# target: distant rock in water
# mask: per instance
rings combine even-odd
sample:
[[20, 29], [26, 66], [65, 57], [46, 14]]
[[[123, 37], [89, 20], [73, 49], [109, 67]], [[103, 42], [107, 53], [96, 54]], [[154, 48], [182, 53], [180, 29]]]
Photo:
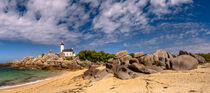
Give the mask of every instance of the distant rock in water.
[[[161, 49], [159, 50], [158, 50], [153, 54], [136, 53], [134, 54], [134, 58], [132, 58], [129, 54], [128, 56], [128, 52], [124, 50], [124, 51], [117, 52], [114, 58], [109, 60], [109, 61], [110, 62], [106, 63], [106, 67], [104, 70], [100, 70], [93, 68], [91, 68], [88, 70], [82, 75], [83, 79], [98, 80], [103, 79], [103, 77], [109, 74], [111, 74], [116, 77], [124, 80], [129, 79], [131, 79], [137, 77], [142, 75], [140, 74], [150, 74], [162, 71], [163, 70], [189, 70], [196, 69], [198, 65], [198, 63], [202, 63], [205, 62], [205, 59], [201, 57], [185, 51], [180, 51], [180, 53], [178, 56]], [[100, 74], [100, 73], [104, 73], [105, 74]], [[98, 78], [95, 77], [97, 76]]]

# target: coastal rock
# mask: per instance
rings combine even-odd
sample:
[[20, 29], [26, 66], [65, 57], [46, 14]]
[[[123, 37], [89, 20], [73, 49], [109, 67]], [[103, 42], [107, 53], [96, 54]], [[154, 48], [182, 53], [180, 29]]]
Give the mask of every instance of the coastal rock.
[[120, 63], [123, 65], [128, 65], [129, 64], [129, 60], [133, 58], [129, 55], [126, 55], [120, 58]]
[[123, 80], [125, 80], [137, 77], [138, 75], [139, 74], [135, 73], [129, 69], [125, 66], [121, 65], [117, 66], [116, 66], [113, 71], [114, 72], [114, 76]]
[[138, 58], [144, 55], [144, 53], [142, 52], [136, 52], [138, 53], [134, 53], [134, 58]]
[[180, 50], [179, 53], [179, 55], [188, 55], [193, 57], [197, 59], [199, 63], [205, 63], [206, 61], [202, 56], [196, 55], [186, 51]]
[[49, 61], [54, 60], [58, 60], [59, 58], [57, 55], [49, 53], [48, 53], [44, 54], [44, 56], [42, 58], [43, 61]]
[[139, 58], [139, 62], [146, 66], [150, 66], [153, 65], [154, 61], [154, 56], [149, 54], [145, 55], [144, 56]]
[[33, 60], [35, 58], [32, 56], [27, 56], [29, 57], [25, 57], [20, 61], [24, 62], [28, 62]]
[[124, 56], [128, 55], [128, 52], [125, 50], [118, 52], [115, 54], [115, 58], [120, 58]]
[[166, 51], [161, 49], [157, 50], [156, 51], [153, 55], [157, 55], [158, 57], [167, 58], [168, 58], [168, 55]]
[[65, 60], [65, 56], [64, 58], [60, 57], [62, 54], [62, 53], [60, 54], [46, 53], [41, 55], [36, 57], [37, 58], [30, 57], [26, 57], [24, 58], [20, 61], [10, 63], [12, 67], [20, 67], [36, 69], [45, 70], [76, 70], [90, 67], [91, 66], [97, 66], [97, 64], [95, 64], [89, 61], [85, 61], [81, 62], [80, 61], [79, 59], [75, 59], [68, 61], [69, 60]]
[[205, 63], [206, 61], [204, 57], [198, 55], [194, 55], [194, 59], [195, 57], [197, 59], [199, 63]]
[[110, 63], [117, 64], [121, 64], [121, 62], [119, 58], [111, 58], [113, 59], [109, 59], [108, 62]]
[[135, 58], [132, 58], [129, 60], [129, 64], [138, 63], [139, 65], [139, 60]]
[[82, 76], [83, 79], [87, 79], [92, 81], [96, 81], [100, 80], [104, 78], [112, 77], [114, 75], [109, 73], [106, 71], [106, 69], [101, 70], [97, 69], [94, 67], [90, 67], [87, 71], [86, 70]]
[[153, 65], [151, 66], [146, 66], [144, 67], [150, 70], [153, 70], [151, 73], [159, 72], [165, 70], [160, 66]]
[[198, 61], [193, 57], [188, 55], [181, 55], [179, 56], [172, 61], [171, 60], [172, 69], [175, 70], [189, 70], [196, 69], [198, 65]]
[[156, 71], [146, 68], [143, 64], [132, 63], [134, 64], [131, 64], [128, 68], [132, 70], [133, 71], [147, 74], [155, 73]]
[[53, 50], [51, 50], [48, 52], [52, 54], [53, 52]]
[[193, 54], [187, 51], [181, 50], [179, 51], [179, 55], [188, 55], [193, 56]]

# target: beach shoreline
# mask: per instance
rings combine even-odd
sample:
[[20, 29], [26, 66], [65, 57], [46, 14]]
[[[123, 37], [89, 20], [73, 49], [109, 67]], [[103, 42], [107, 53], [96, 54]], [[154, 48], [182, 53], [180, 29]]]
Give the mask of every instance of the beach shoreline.
[[199, 65], [198, 69], [182, 71], [167, 70], [165, 71], [152, 74], [145, 74], [133, 79], [126, 80], [122, 80], [114, 77], [103, 79], [99, 81], [91, 82], [89, 80], [85, 80], [81, 79], [74, 81], [74, 77], [78, 76], [84, 73], [87, 69], [75, 71], [67, 72], [64, 74], [48, 80], [46, 80], [32, 84], [27, 85], [13, 88], [0, 90], [0, 93], [139, 93], [137, 92], [144, 93], [183, 93], [196, 92], [209, 93], [210, 91], [210, 64], [206, 65]]
[[59, 72], [59, 74], [49, 77], [42, 79], [33, 81], [20, 84], [14, 85], [9, 86], [11, 85], [8, 86], [2, 86], [1, 85], [0, 90], [4, 90], [9, 89], [21, 87], [34, 84], [45, 81], [50, 80], [57, 77], [62, 76], [66, 74], [67, 74], [68, 71], [61, 71], [63, 72]]

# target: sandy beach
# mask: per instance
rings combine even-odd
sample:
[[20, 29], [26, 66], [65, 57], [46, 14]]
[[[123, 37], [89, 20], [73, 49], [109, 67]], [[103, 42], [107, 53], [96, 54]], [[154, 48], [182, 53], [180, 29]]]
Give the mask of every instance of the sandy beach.
[[81, 74], [87, 69], [73, 72], [67, 72], [66, 74], [55, 77], [51, 79], [42, 81], [37, 83], [18, 87], [7, 89], [2, 89], [1, 88], [0, 93], [70, 93], [74, 92], [79, 93], [77, 92], [86, 93], [210, 93], [210, 64], [206, 64], [204, 65], [199, 65], [198, 69], [187, 71], [170, 71], [170, 70], [157, 73], [148, 75], [143, 75], [137, 78], [128, 80], [121, 80], [113, 77], [94, 82], [91, 82], [87, 80], [80, 80], [76, 81], [72, 80], [72, 78]]

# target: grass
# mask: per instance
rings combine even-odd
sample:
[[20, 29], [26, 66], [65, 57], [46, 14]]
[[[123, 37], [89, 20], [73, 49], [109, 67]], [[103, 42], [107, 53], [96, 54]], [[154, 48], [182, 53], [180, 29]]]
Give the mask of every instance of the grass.
[[65, 59], [71, 61], [69, 60], [73, 60], [73, 57], [69, 56], [70, 57], [65, 57]]

